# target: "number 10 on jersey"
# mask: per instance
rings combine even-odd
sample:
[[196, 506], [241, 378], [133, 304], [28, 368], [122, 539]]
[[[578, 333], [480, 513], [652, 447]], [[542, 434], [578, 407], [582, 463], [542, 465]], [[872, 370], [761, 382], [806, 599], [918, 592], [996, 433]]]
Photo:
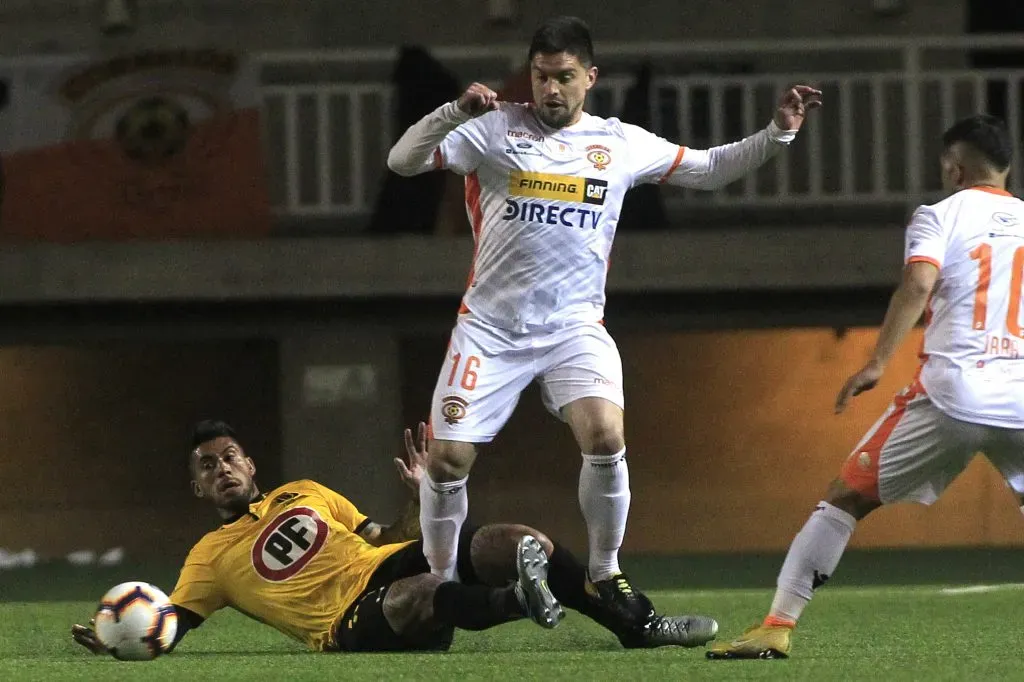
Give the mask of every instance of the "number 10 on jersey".
[[[979, 261], [977, 286], [975, 297], [972, 330], [983, 330], [987, 329], [987, 316], [988, 294], [992, 273], [992, 245], [983, 243], [969, 253], [971, 259]], [[1018, 247], [1013, 254], [1013, 258], [1009, 300], [1006, 319], [1006, 330], [1012, 335], [1019, 338], [1023, 336], [1020, 321], [1021, 291], [1024, 280], [1024, 247]]]

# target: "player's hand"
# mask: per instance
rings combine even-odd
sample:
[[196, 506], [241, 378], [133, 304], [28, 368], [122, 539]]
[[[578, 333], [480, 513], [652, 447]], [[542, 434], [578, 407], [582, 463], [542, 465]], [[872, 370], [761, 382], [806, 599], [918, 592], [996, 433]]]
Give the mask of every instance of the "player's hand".
[[803, 85], [795, 85], [781, 95], [774, 117], [775, 123], [783, 130], [797, 130], [801, 128], [808, 111], [822, 106], [822, 92], [809, 86]]
[[87, 649], [92, 653], [96, 655], [109, 653], [107, 648], [100, 642], [95, 632], [92, 628], [94, 624], [94, 620], [89, 620], [89, 627], [76, 624], [72, 626], [71, 633], [74, 641]]
[[414, 441], [411, 429], [404, 429], [404, 439], [408, 464], [401, 458], [394, 459], [397, 468], [402, 481], [418, 496], [420, 482], [426, 470], [428, 453], [427, 446], [427, 430], [425, 422], [419, 422], [416, 437]]
[[870, 363], [848, 379], [838, 394], [835, 405], [835, 414], [839, 414], [844, 411], [850, 399], [875, 387], [882, 376], [883, 369], [874, 363]]
[[457, 100], [457, 105], [462, 111], [475, 117], [498, 108], [497, 99], [497, 93], [486, 86], [479, 83], [473, 83], [467, 89]]

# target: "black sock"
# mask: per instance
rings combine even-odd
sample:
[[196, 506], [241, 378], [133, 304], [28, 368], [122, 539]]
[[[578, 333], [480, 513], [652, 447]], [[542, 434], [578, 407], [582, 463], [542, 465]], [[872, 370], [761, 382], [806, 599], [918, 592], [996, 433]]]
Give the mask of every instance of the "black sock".
[[522, 618], [524, 614], [513, 587], [497, 588], [480, 585], [466, 585], [456, 582], [445, 582], [438, 586], [433, 597], [433, 607], [435, 620], [444, 624], [467, 630], [483, 630], [504, 623]]
[[548, 585], [555, 597], [565, 606], [581, 612], [586, 613], [591, 604], [584, 587], [587, 577], [585, 568], [568, 549], [552, 541], [553, 549], [549, 559]]

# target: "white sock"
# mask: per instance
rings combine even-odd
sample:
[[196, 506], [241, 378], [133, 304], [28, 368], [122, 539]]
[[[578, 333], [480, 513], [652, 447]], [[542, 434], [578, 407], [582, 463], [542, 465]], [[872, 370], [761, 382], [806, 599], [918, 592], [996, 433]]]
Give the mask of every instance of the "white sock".
[[588, 529], [589, 547], [589, 575], [591, 580], [596, 581], [607, 579], [620, 572], [618, 561], [618, 552], [624, 536], [630, 501], [629, 477], [624, 447], [620, 452], [607, 456], [582, 455], [583, 461], [579, 481], [579, 503]]
[[814, 590], [828, 580], [837, 566], [856, 525], [856, 518], [825, 501], [819, 503], [806, 523], [793, 540], [777, 580], [777, 590], [768, 616], [796, 622], [813, 595]]
[[456, 481], [438, 483], [433, 481], [427, 473], [423, 475], [420, 485], [420, 522], [425, 556], [433, 574], [447, 581], [458, 580], [457, 569], [457, 554], [459, 533], [468, 513], [468, 497], [466, 489], [468, 476]]

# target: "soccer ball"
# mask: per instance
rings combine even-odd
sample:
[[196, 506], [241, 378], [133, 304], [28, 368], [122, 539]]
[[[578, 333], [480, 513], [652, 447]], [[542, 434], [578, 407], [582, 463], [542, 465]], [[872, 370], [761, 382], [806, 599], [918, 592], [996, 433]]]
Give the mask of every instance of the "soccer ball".
[[94, 629], [98, 639], [114, 657], [123, 660], [150, 660], [166, 652], [173, 643], [177, 629], [177, 615], [166, 594], [153, 585], [145, 582], [124, 582], [110, 589], [102, 598], [95, 617]]

